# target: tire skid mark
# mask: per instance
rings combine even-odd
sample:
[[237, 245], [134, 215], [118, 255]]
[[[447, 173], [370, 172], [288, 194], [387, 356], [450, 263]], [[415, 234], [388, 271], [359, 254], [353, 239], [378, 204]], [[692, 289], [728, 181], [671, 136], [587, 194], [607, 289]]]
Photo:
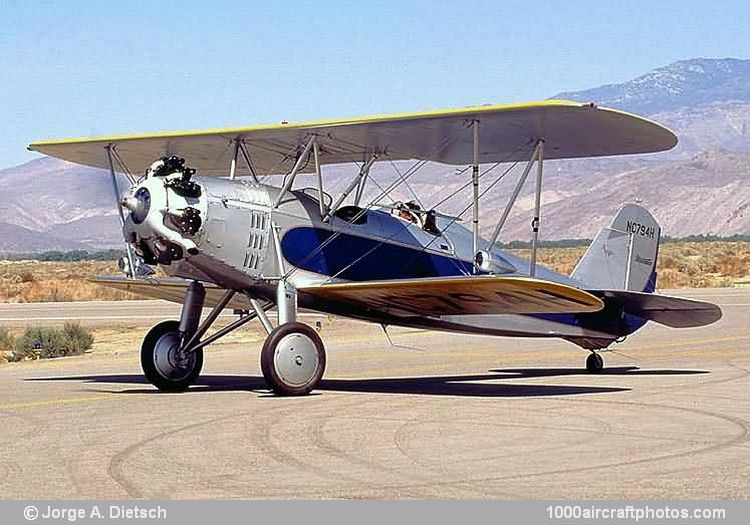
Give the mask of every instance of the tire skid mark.
[[144, 497], [141, 490], [132, 482], [128, 480], [123, 468], [127, 463], [129, 458], [138, 450], [145, 446], [165, 438], [171, 437], [180, 433], [244, 416], [252, 417], [269, 411], [273, 407], [269, 407], [264, 410], [256, 411], [249, 415], [245, 411], [239, 412], [235, 412], [219, 417], [188, 424], [155, 434], [133, 443], [113, 456], [110, 461], [107, 470], [109, 477], [119, 485], [131, 497], [136, 498], [140, 498]]
[[[429, 489], [442, 486], [464, 487], [481, 482], [534, 477], [595, 470], [682, 457], [711, 452], [730, 446], [741, 441], [747, 437], [748, 431], [747, 425], [741, 420], [700, 410], [665, 405], [631, 402], [580, 401], [580, 402], [617, 404], [655, 409], [663, 409], [683, 411], [720, 419], [729, 422], [742, 429], [742, 433], [726, 441], [709, 445], [700, 449], [629, 461], [613, 462], [590, 466], [566, 469], [556, 469], [532, 473], [503, 476], [488, 476], [459, 480], [441, 480], [418, 483], [399, 483], [391, 485], [369, 484], [368, 489], [378, 491], [388, 491], [414, 489]], [[133, 497], [142, 497], [142, 492], [125, 478], [122, 468], [128, 456], [145, 445], [181, 432], [214, 424], [234, 418], [256, 417], [259, 413], [255, 411], [251, 414], [242, 412], [198, 422], [154, 435], [131, 445], [112, 458], [109, 471], [111, 477]], [[272, 431], [283, 419], [283, 415], [274, 410], [273, 424], [263, 426], [266, 430], [262, 432], [260, 445], [265, 450], [273, 453], [286, 464], [318, 474], [326, 474], [329, 481], [331, 475], [358, 483], [357, 487], [348, 488], [316, 490], [312, 493], [309, 486], [300, 486], [297, 495], [323, 493], [329, 494], [333, 492], [346, 493], [353, 491], [362, 490], [362, 480], [330, 472], [293, 457], [273, 444], [270, 438]], [[328, 405], [329, 413], [342, 407], [338, 404]], [[294, 490], [293, 484], [278, 488], [284, 491]], [[398, 418], [374, 418], [402, 421]], [[291, 407], [283, 413], [298, 409]], [[607, 432], [593, 430], [603, 434]], [[483, 491], [485, 487], [477, 487]]]
[[[398, 494], [397, 498], [415, 498], [422, 499], [435, 495], [431, 490], [437, 486], [444, 486], [443, 482], [437, 483], [431, 478], [422, 476], [421, 482], [417, 483], [406, 481], [391, 483], [374, 482], [369, 480], [364, 480], [350, 476], [343, 476], [337, 472], [330, 472], [330, 475], [342, 477], [359, 484], [338, 489], [324, 489], [311, 492], [308, 486], [301, 487], [303, 493], [310, 497], [322, 492], [327, 493], [347, 494], [347, 498], [357, 497], [364, 490], [369, 494], [378, 494], [384, 497], [394, 497], [394, 493]], [[324, 437], [323, 431], [328, 422], [334, 419], [340, 419], [369, 421], [373, 420], [395, 422], [402, 422], [403, 418], [370, 418], [359, 416], [349, 417], [337, 413], [336, 418], [328, 417], [319, 420], [309, 429], [315, 440], [314, 444], [321, 444], [318, 438], [323, 439], [322, 450], [330, 455], [367, 469], [399, 475], [405, 470], [388, 466], [353, 455], [338, 447]], [[464, 489], [469, 497], [476, 496], [477, 489], [462, 480], [454, 480], [450, 486]], [[348, 403], [343, 407], [356, 406], [361, 409], [362, 405], [362, 399], [356, 399], [352, 403]], [[373, 403], [381, 400], [367, 397], [364, 403]], [[413, 406], [413, 399], [403, 399], [405, 405]], [[298, 498], [301, 494], [298, 489], [293, 495]], [[284, 489], [289, 490], [289, 486], [285, 485]], [[415, 492], [409, 493], [404, 492], [410, 490]]]
[[750, 433], [750, 427], [745, 420], [722, 414], [702, 410], [683, 407], [648, 403], [605, 401], [590, 401], [583, 400], [574, 402], [589, 403], [601, 403], [649, 408], [666, 409], [686, 412], [719, 419], [730, 423], [741, 430], [737, 435], [727, 440], [711, 444], [702, 448], [627, 461], [611, 462], [603, 464], [565, 469], [555, 469], [547, 471], [507, 476], [483, 478], [481, 480], [497, 480], [530, 478], [549, 475], [553, 475], [600, 470], [604, 468], [613, 468], [686, 457], [709, 453], [728, 448], [745, 441]]
[[[328, 418], [316, 421], [311, 430], [314, 441], [320, 448], [328, 454], [350, 464], [373, 471], [403, 478], [404, 468], [395, 467], [385, 463], [369, 460], [348, 452], [334, 443], [325, 436], [325, 428], [330, 420], [337, 419], [345, 419], [349, 421], [372, 421], [372, 419], [360, 416], [338, 415], [334, 418]], [[431, 487], [432, 476], [426, 476], [422, 473], [411, 471], [410, 475], [417, 478], [425, 484], [413, 488], [419, 489], [418, 493], [407, 495], [400, 493], [399, 498], [408, 497], [425, 498], [424, 490]], [[405, 485], [381, 487], [390, 490], [405, 490], [408, 485], [407, 481]], [[386, 421], [402, 421], [394, 418]], [[377, 399], [368, 399], [367, 402], [373, 402]], [[411, 404], [411, 400], [406, 400], [407, 404]], [[378, 417], [379, 422], [385, 420]], [[361, 408], [359, 401], [356, 405]]]
[[[10, 481], [14, 478], [18, 477], [23, 473], [23, 469], [19, 463], [14, 459], [10, 459], [6, 456], [13, 453], [12, 448], [14, 445], [21, 444], [25, 446], [28, 439], [41, 434], [48, 425], [37, 417], [14, 411], [0, 409], [0, 415], [4, 417], [0, 421], [4, 419], [16, 419], [20, 420], [28, 425], [28, 429], [18, 435], [11, 438], [6, 438], [0, 441], [0, 450], [4, 451], [0, 459], [0, 485]], [[3, 426], [10, 427], [10, 426], [3, 421]]]
[[[343, 478], [347, 477], [315, 466], [292, 455], [273, 443], [273, 430], [285, 422], [284, 415], [290, 412], [295, 411], [297, 407], [292, 407], [280, 413], [275, 413], [275, 417], [268, 424], [254, 427], [252, 435], [255, 442], [264, 452], [281, 464], [306, 472], [325, 479], [330, 479], [330, 476], [335, 475]], [[309, 424], [310, 418], [307, 421]]]
[[[628, 432], [624, 432], [608, 430], [585, 429], [579, 428], [562, 428], [558, 426], [550, 425], [541, 425], [518, 423], [487, 423], [493, 427], [513, 429], [518, 428], [533, 430], [548, 430], [569, 433], [579, 433], [605, 436], [613, 436], [656, 440], [660, 441], [687, 444], [703, 444], [704, 440], [693, 440], [689, 439]], [[534, 452], [547, 451], [553, 451], [561, 448], [565, 448], [576, 443], [569, 443], [562, 446], [555, 446], [538, 449]], [[428, 420], [410, 420], [404, 423], [403, 427], [414, 421], [421, 423], [440, 423], [444, 420]], [[500, 459], [508, 456], [505, 454], [501, 455], [485, 457], [480, 460], [466, 460], [467, 462], [476, 461], [483, 461], [487, 459]], [[421, 462], [416, 458], [412, 458], [407, 454], [408, 457], [423, 466], [430, 466]], [[590, 442], [590, 438], [586, 436], [580, 443]], [[469, 421], [473, 419], [483, 419], [481, 418], [461, 418]], [[512, 441], [503, 444], [514, 443]], [[610, 429], [612, 425], [607, 425]]]
[[[360, 490], [367, 489], [378, 492], [389, 491], [406, 488], [401, 485], [393, 485], [361, 478], [350, 473], [344, 473], [337, 469], [328, 469], [303, 460], [290, 454], [274, 443], [273, 438], [276, 429], [283, 421], [283, 417], [277, 417], [271, 425], [260, 427], [255, 435], [256, 443], [267, 453], [272, 457], [283, 464], [314, 475], [326, 481], [337, 480], [342, 480], [354, 483], [354, 487], [346, 487], [338, 490]], [[324, 424], [332, 418], [332, 413], [348, 406], [360, 405], [369, 399], [356, 397], [360, 399], [344, 400], [344, 403], [326, 404], [326, 414], [315, 418]], [[313, 418], [308, 418], [306, 429], [303, 435], [315, 438], [315, 428], [317, 424]], [[318, 446], [319, 450], [326, 452], [325, 448]], [[312, 444], [318, 444], [315, 440]], [[284, 490], [289, 488], [285, 485]]]
[[[666, 454], [659, 456], [626, 461], [611, 462], [596, 465], [558, 469], [551, 469], [538, 472], [500, 476], [480, 476], [461, 482], [472, 484], [511, 480], [529, 479], [539, 477], [593, 471], [672, 459], [713, 452], [736, 445], [747, 438], [749, 431], [748, 424], [743, 420], [720, 414], [715, 414], [700, 410], [666, 405], [632, 402], [598, 401], [588, 400], [578, 400], [572, 402], [589, 403], [605, 403], [638, 406], [636, 407], [670, 409], [694, 413], [705, 416], [713, 417], [731, 423], [735, 426], [741, 428], [742, 432], [733, 438], [698, 449]], [[434, 486], [455, 486], [456, 482], [451, 481], [435, 482]]]

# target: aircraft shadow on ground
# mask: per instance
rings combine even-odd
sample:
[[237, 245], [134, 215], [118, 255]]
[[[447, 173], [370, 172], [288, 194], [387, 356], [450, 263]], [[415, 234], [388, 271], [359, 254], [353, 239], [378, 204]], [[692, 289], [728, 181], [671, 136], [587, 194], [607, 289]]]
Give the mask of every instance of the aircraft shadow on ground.
[[[486, 374], [360, 379], [328, 379], [321, 382], [315, 391], [434, 395], [474, 397], [533, 397], [609, 393], [627, 391], [631, 388], [613, 386], [521, 384], [513, 382], [497, 382], [505, 380], [586, 375], [580, 368], [507, 368], [494, 370]], [[200, 377], [188, 392], [225, 391], [266, 391], [267, 387], [263, 378], [256, 376], [222, 375], [206, 375]], [[142, 375], [128, 374], [31, 378], [27, 381], [77, 381], [83, 383], [138, 385], [148, 385], [147, 381]], [[698, 370], [672, 370], [668, 369], [644, 370], [634, 366], [606, 368], [600, 376], [685, 375], [705, 374], [710, 372]], [[160, 393], [149, 385], [149, 388], [132, 388], [115, 392], [123, 394]]]

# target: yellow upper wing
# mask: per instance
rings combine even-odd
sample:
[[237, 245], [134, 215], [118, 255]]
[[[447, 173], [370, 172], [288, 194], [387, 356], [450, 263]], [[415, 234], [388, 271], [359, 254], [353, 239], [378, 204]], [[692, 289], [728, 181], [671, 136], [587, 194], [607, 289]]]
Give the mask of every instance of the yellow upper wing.
[[[549, 100], [505, 105], [491, 105], [415, 113], [383, 115], [356, 118], [254, 126], [229, 129], [108, 136], [34, 142], [28, 149], [79, 164], [107, 168], [106, 146], [113, 143], [128, 168], [139, 174], [155, 160], [164, 155], [181, 155], [202, 175], [226, 176], [233, 153], [232, 141], [240, 137], [247, 145], [253, 161], [260, 174], [285, 173], [291, 169], [298, 149], [312, 133], [318, 136], [322, 165], [362, 161], [375, 152], [390, 160], [423, 159], [449, 164], [469, 164], [473, 153], [472, 133], [467, 123], [479, 120], [480, 162], [528, 160], [535, 141], [544, 138], [546, 159], [588, 157], [655, 152], [670, 149], [678, 142], [672, 131], [652, 121], [620, 111], [567, 101]], [[312, 162], [304, 170], [313, 171]]]

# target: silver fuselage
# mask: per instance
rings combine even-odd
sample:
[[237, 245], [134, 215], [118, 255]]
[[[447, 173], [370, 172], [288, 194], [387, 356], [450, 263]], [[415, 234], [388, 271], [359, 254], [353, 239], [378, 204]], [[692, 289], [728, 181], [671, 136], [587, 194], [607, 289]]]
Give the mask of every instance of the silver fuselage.
[[[297, 288], [328, 282], [467, 275], [475, 271], [472, 233], [456, 219], [438, 213], [434, 218], [439, 235], [426, 230], [423, 223], [404, 220], [387, 207], [363, 210], [355, 222], [335, 215], [323, 221], [316, 190], [288, 191], [274, 208], [281, 188], [238, 179], [194, 178], [202, 191], [198, 198], [183, 198], [155, 177], [141, 179], [130, 191], [133, 196], [140, 187], [149, 187], [152, 209], [140, 224], [134, 224], [133, 214], [127, 217], [124, 228], [125, 237], [142, 251], [157, 253], [169, 246], [180, 257], [162, 259], [163, 268], [169, 275], [214, 283], [222, 287], [243, 290], [255, 297], [272, 300], [276, 293], [275, 278], [287, 273], [289, 282]], [[435, 316], [426, 311], [423, 317], [394, 315], [361, 310], [307, 295], [301, 290], [299, 296], [300, 307], [387, 324], [452, 331], [514, 336], [613, 339], [623, 334], [600, 330], [601, 323], [585, 323], [585, 317], [522, 315], [469, 315]], [[495, 248], [488, 249], [487, 241], [482, 239], [479, 248], [490, 253], [497, 273], [510, 276], [529, 276], [529, 261]], [[196, 232], [182, 233], [168, 217], [181, 215], [188, 206], [194, 208], [202, 220]], [[535, 277], [579, 287], [579, 283], [549, 269], [537, 265]]]

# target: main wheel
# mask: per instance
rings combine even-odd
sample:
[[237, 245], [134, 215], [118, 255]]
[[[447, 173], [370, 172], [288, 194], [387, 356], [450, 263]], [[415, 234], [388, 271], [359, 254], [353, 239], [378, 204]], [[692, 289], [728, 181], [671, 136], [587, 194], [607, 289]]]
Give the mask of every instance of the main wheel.
[[326, 356], [323, 342], [315, 330], [309, 326], [298, 322], [291, 322], [276, 327], [269, 335], [264, 343], [261, 353], [261, 367], [263, 375], [268, 385], [275, 394], [288, 396], [306, 395], [316, 387], [322, 378], [326, 364]]
[[586, 368], [589, 373], [600, 373], [603, 369], [604, 364], [603, 359], [599, 353], [595, 352], [591, 352], [586, 360]]
[[188, 353], [182, 352], [181, 347], [182, 340], [178, 321], [165, 321], [154, 326], [144, 338], [141, 351], [141, 363], [143, 371], [147, 380], [161, 391], [174, 392], [180, 392], [186, 390], [200, 374], [203, 364], [203, 349]]

